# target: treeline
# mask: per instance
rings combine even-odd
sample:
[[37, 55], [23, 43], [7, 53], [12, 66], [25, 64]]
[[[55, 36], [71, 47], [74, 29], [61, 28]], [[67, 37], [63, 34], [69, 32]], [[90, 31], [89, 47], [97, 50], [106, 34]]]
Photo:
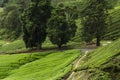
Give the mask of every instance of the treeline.
[[0, 14], [0, 34], [1, 39], [14, 40], [15, 40], [21, 36], [22, 38], [22, 35], [27, 48], [36, 48], [40, 49], [47, 36], [48, 36], [53, 44], [57, 44], [59, 48], [60, 47], [64, 44], [66, 44], [75, 34], [77, 28], [76, 24], [75, 19], [77, 19], [77, 7], [73, 6], [71, 7], [67, 7], [62, 4], [58, 5], [60, 6], [54, 6], [54, 8], [51, 4], [51, 0], [40, 0], [42, 1], [34, 0], [4, 0], [0, 2], [2, 4], [1, 7], [3, 7], [4, 11]]
[[[42, 44], [45, 40], [47, 35], [52, 43], [57, 45], [60, 49], [62, 46], [62, 45], [67, 43], [71, 38], [75, 36], [75, 33], [77, 28], [75, 20], [77, 19], [78, 15], [77, 8], [76, 6], [70, 7], [66, 7], [62, 4], [60, 4], [56, 7], [52, 7], [51, 5], [51, 1], [49, 0], [43, 0], [39, 1], [37, 0], [33, 0], [30, 5], [24, 12], [22, 16], [23, 29], [24, 35], [23, 34], [23, 39], [25, 43], [27, 48], [36, 48], [40, 49], [42, 48]], [[96, 39], [96, 46], [100, 46], [100, 41], [101, 41], [103, 36], [104, 36], [107, 29], [107, 20], [109, 13], [108, 15], [108, 10], [112, 8], [110, 6], [108, 2], [109, 1], [103, 0], [102, 1], [96, 0], [89, 0], [86, 6], [81, 12], [81, 22], [83, 26], [82, 31], [82, 36], [83, 40], [87, 42], [91, 42], [94, 39]]]
[[[45, 40], [47, 36], [48, 36], [51, 42], [59, 47], [59, 48], [63, 46], [62, 45], [67, 43], [71, 38], [75, 36], [76, 31], [77, 27], [76, 24], [76, 20], [78, 17], [81, 18], [82, 29], [81, 30], [82, 32], [80, 38], [81, 38], [86, 42], [90, 42], [95, 39], [96, 39], [97, 46], [100, 46], [100, 41], [104, 38], [102, 38], [106, 31], [108, 26], [107, 19], [109, 14], [108, 13], [108, 9], [112, 9], [112, 5], [106, 0], [99, 1], [97, 0], [81, 1], [82, 5], [78, 6], [79, 5], [71, 6], [66, 6], [63, 4], [62, 3], [56, 6], [52, 6], [52, 4], [50, 3], [54, 2], [57, 4], [60, 1], [58, 0], [55, 2], [55, 0], [9, 0], [5, 1], [3, 0], [4, 5], [0, 6], [3, 7], [4, 7], [4, 11], [0, 14], [0, 29], [1, 27], [0, 34], [2, 39], [8, 39], [13, 40], [18, 38], [21, 36], [23, 39], [25, 43], [27, 48], [36, 48], [40, 49], [42, 48], [42, 44]], [[81, 11], [79, 10], [80, 8], [81, 10]], [[81, 6], [82, 8], [79, 7]]]
[[62, 47], [62, 45], [67, 43], [71, 38], [75, 36], [75, 33], [77, 28], [76, 24], [75, 19], [77, 19], [77, 8], [75, 6], [71, 7], [66, 7], [62, 4], [60, 4], [56, 7], [52, 7], [51, 5], [51, 1], [49, 0], [40, 0], [42, 1], [37, 0], [33, 0], [28, 8], [24, 11], [22, 15], [23, 30], [24, 36], [23, 34], [23, 39], [25, 43], [27, 48], [36, 48], [40, 49], [42, 48], [42, 44], [45, 40], [47, 36], [48, 36], [51, 42], [56, 45], [60, 48]]
[[2, 39], [6, 39], [11, 40], [17, 39], [20, 35], [21, 37], [22, 31], [22, 26], [20, 17], [23, 12], [25, 8], [27, 8], [30, 2], [30, 0], [1, 0], [5, 3], [1, 3], [5, 6], [0, 6], [3, 7], [4, 11], [3, 9], [3, 12], [0, 13], [0, 34]]

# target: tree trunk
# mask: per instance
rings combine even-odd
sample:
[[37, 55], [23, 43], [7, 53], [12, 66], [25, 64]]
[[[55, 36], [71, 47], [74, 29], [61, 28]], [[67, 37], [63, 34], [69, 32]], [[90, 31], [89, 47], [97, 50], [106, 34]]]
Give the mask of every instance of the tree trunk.
[[100, 37], [97, 37], [97, 39], [96, 46], [100, 46]]
[[37, 47], [38, 50], [42, 49], [42, 44], [39, 44], [38, 42]]
[[60, 44], [59, 43], [58, 48], [61, 49], [62, 45]]

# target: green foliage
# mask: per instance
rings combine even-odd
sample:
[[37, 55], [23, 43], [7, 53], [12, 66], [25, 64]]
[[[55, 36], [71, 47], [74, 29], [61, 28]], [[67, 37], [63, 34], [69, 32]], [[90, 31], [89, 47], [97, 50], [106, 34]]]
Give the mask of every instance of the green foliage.
[[24, 41], [20, 40], [15, 40], [17, 41], [9, 42], [1, 41], [1, 42], [0, 46], [1, 44], [0, 49], [0, 53], [2, 53], [7, 52], [5, 53], [9, 52], [13, 52], [17, 51], [26, 50], [25, 46]]
[[[65, 51], [51, 52], [53, 53], [49, 52], [39, 53], [33, 53], [31, 58], [30, 58], [30, 54], [25, 54], [9, 55], [1, 55], [0, 58], [0, 67], [1, 65], [0, 73], [1, 71], [0, 76], [1, 74], [0, 78], [2, 78], [4, 80], [33, 80], [33, 79], [40, 80], [48, 80], [46, 79], [55, 80], [59, 79], [61, 80], [63, 76], [64, 77], [72, 68], [72, 64], [71, 63], [80, 55], [80, 51], [78, 50], [69, 50]], [[37, 57], [37, 59], [31, 62], [27, 61], [29, 60], [29, 58], [31, 59], [35, 57]], [[23, 65], [19, 65], [16, 69], [16, 67], [13, 66], [15, 66], [20, 63], [18, 62], [24, 62], [24, 64]]]
[[[103, 79], [109, 80], [113, 79], [112, 78], [116, 80], [119, 80], [120, 76], [119, 78], [120, 73], [119, 75], [120, 68], [120, 64], [119, 66], [120, 62], [120, 48], [119, 43], [120, 45], [120, 39], [106, 46], [101, 47], [89, 53], [83, 60], [79, 66], [76, 70], [81, 70], [79, 71], [86, 70], [90, 72], [90, 74], [93, 74], [93, 76], [91, 75], [90, 77], [94, 80], [98, 80], [102, 78], [104, 78], [101, 80], [105, 80]], [[96, 71], [91, 71], [89, 70], [93, 69]], [[107, 79], [105, 78], [109, 78]]]
[[0, 7], [4, 7], [9, 1], [10, 0], [0, 0]]
[[83, 28], [83, 36], [86, 42], [90, 42], [93, 38], [97, 38], [97, 44], [95, 45], [100, 46], [100, 40], [101, 40], [103, 35], [105, 34], [106, 28], [106, 23], [107, 25], [106, 20], [108, 16], [108, 10], [107, 12], [108, 8], [107, 3], [105, 0], [100, 1], [96, 0], [90, 0], [88, 6], [83, 10], [81, 14], [82, 14], [82, 23], [84, 27]]
[[0, 43], [0, 47], [5, 44], [6, 44], [6, 41], [2, 41], [1, 39]]
[[[6, 34], [9, 34], [8, 38], [11, 40], [12, 39], [17, 39], [19, 35], [20, 37], [21, 33], [21, 24], [20, 20], [18, 16], [19, 16], [19, 12], [15, 10], [11, 11], [10, 11], [5, 18], [3, 24], [4, 24], [3, 27], [5, 27], [6, 31]], [[16, 26], [17, 26], [17, 27], [16, 28]]]
[[120, 39], [106, 46], [101, 47], [92, 52], [90, 52], [87, 56], [85, 60], [84, 58], [85, 62], [83, 62], [81, 66], [80, 65], [78, 69], [81, 70], [79, 69], [92, 68], [97, 68], [101, 66], [103, 64], [107, 62], [113, 58], [114, 56], [119, 54], [120, 50], [120, 45], [119, 47], [120, 40]]
[[33, 0], [30, 5], [24, 12], [22, 16], [23, 30], [24, 36], [23, 34], [23, 39], [25, 43], [27, 48], [35, 48], [33, 47], [40, 49], [42, 45], [43, 42], [45, 41], [47, 33], [46, 32], [46, 27], [47, 29], [46, 25], [47, 21], [50, 16], [51, 12], [51, 8], [52, 9], [50, 5], [51, 5], [50, 2], [52, 1], [48, 0], [50, 1], [46, 0], [48, 1], [44, 0], [38, 1], [34, 0], [36, 1]]
[[109, 5], [109, 6], [114, 7], [119, 6], [120, 4], [120, 0], [105, 0], [108, 1]]
[[67, 43], [75, 34], [77, 26], [76, 27], [75, 18], [76, 20], [75, 14], [72, 14], [72, 12], [70, 8], [68, 7], [65, 9], [63, 4], [60, 4], [57, 8], [52, 11], [52, 15], [48, 22], [48, 28], [47, 33], [48, 31], [48, 36], [50, 40], [53, 44], [58, 44], [56, 45], [60, 48], [62, 45]]
[[12, 0], [8, 2], [7, 5], [4, 6], [4, 9], [2, 13], [0, 15], [0, 19], [1, 17], [0, 22], [0, 28], [4, 29], [6, 31], [0, 34], [5, 34], [0, 36], [2, 37], [0, 38], [10, 40], [14, 40], [20, 37], [22, 33], [22, 26], [21, 28], [22, 25], [21, 24], [20, 15], [24, 9], [28, 6], [30, 0], [24, 0], [26, 1], [20, 0], [15, 1], [17, 0]]
[[92, 71], [92, 73], [89, 78], [88, 80], [111, 80], [110, 76], [109, 78], [109, 73], [102, 71], [94, 69], [96, 70]]
[[[0, 53], [3, 54], [1, 53], [5, 53], [8, 54], [6, 53], [11, 54], [15, 54], [19, 52], [25, 52], [30, 50], [26, 48], [25, 45], [24, 41], [20, 39], [21, 40], [17, 40], [10, 42], [12, 41], [8, 41], [0, 40]], [[45, 42], [44, 42], [42, 46], [43, 46], [43, 51], [49, 50], [50, 51], [55, 50], [59, 50], [56, 48], [57, 46], [52, 44], [50, 40], [47, 38]], [[76, 42], [70, 41], [70, 43], [69, 41], [67, 45], [66, 48], [64, 44], [65, 49], [70, 48], [79, 48], [77, 47], [81, 48], [80, 44], [83, 44], [80, 42]]]

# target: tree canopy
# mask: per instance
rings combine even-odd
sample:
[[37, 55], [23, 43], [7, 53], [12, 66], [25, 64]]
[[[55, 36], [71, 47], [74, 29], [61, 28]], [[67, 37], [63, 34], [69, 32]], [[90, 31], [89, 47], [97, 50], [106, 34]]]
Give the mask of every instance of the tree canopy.
[[71, 10], [68, 6], [67, 11], [63, 4], [60, 4], [59, 6], [52, 11], [52, 15], [48, 22], [48, 28], [47, 33], [48, 31], [48, 37], [49, 37], [51, 42], [54, 44], [56, 44], [60, 49], [62, 45], [67, 43], [75, 34], [77, 26], [76, 27], [75, 17], [74, 17], [75, 15], [71, 13], [73, 12], [69, 10]]
[[47, 21], [49, 18], [51, 14], [51, 9], [52, 9], [51, 5], [51, 1], [49, 0], [32, 0], [31, 4], [30, 5], [24, 12], [22, 16], [23, 30], [24, 36], [23, 34], [23, 39], [25, 43], [27, 48], [36, 48], [40, 49], [42, 47], [42, 43], [45, 41], [47, 33], [46, 30], [47, 29], [46, 25]]
[[83, 37], [86, 42], [90, 42], [93, 38], [96, 38], [97, 40], [97, 44], [95, 45], [100, 46], [100, 41], [102, 38], [102, 37], [105, 33], [107, 27], [107, 23], [106, 21], [108, 20], [106, 20], [108, 16], [108, 10], [107, 1], [105, 0], [90, 0], [90, 1], [87, 7], [83, 10], [81, 14], [82, 14], [82, 23], [84, 27], [83, 28]]

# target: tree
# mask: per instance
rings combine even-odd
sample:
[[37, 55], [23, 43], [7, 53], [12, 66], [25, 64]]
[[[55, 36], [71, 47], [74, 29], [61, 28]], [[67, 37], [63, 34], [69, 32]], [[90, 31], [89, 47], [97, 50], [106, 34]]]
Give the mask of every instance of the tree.
[[17, 10], [13, 10], [11, 11], [6, 15], [4, 19], [3, 26], [6, 30], [6, 34], [8, 34], [8, 38], [12, 40], [16, 39], [20, 36], [21, 32], [21, 22], [19, 18], [19, 12]]
[[65, 8], [63, 4], [60, 4], [57, 8], [52, 11], [52, 15], [48, 22], [48, 28], [47, 33], [48, 31], [48, 36], [50, 40], [53, 44], [56, 44], [60, 49], [62, 46], [62, 45], [67, 43], [75, 34], [77, 26], [76, 25], [75, 20], [71, 18], [72, 19], [68, 20], [68, 17], [65, 15], [68, 14], [65, 9]]
[[[14, 40], [18, 38], [22, 35], [22, 26], [20, 16], [23, 11], [26, 7], [28, 7], [29, 2], [30, 4], [30, 0], [3, 0], [5, 1], [9, 1], [6, 3], [8, 4], [4, 6], [4, 10], [3, 11], [0, 15], [0, 29], [2, 29], [5, 31], [3, 32], [2, 30], [1, 34], [1, 38], [4, 39], [10, 40]], [[2, 35], [3, 34], [5, 35]]]
[[36, 48], [41, 49], [42, 45], [42, 44], [45, 40], [47, 34], [46, 31], [46, 27], [47, 29], [46, 25], [47, 21], [49, 18], [51, 14], [51, 10], [52, 8], [50, 3], [52, 2], [49, 0], [32, 0], [32, 1], [29, 7], [26, 9], [22, 15], [23, 30], [24, 36], [23, 34], [23, 39], [25, 43], [27, 48]]
[[88, 5], [87, 6], [82, 12], [81, 15], [82, 13], [82, 23], [84, 27], [83, 28], [83, 34], [84, 40], [89, 42], [94, 38], [96, 38], [97, 39], [96, 46], [100, 46], [100, 42], [102, 38], [102, 37], [105, 33], [107, 27], [107, 23], [106, 20], [108, 16], [108, 12], [107, 9], [108, 11], [108, 6], [106, 5], [108, 5], [106, 0], [90, 0]]
[[9, 3], [8, 5], [4, 7], [4, 10], [0, 16], [1, 18], [0, 23], [1, 23], [0, 27], [1, 29], [5, 29], [5, 35], [6, 36], [2, 35], [1, 34], [2, 38], [9, 40], [13, 40], [19, 37], [21, 33], [21, 22], [19, 18], [19, 10], [18, 10], [16, 5], [12, 4], [10, 5]]

